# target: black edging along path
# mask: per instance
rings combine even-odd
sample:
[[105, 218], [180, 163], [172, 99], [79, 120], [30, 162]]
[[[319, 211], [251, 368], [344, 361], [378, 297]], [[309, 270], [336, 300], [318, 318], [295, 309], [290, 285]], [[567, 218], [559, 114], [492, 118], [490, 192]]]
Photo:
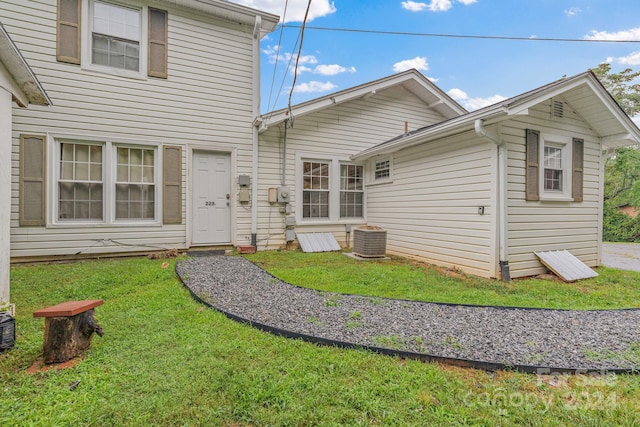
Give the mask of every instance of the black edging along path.
[[232, 256], [210, 256], [186, 259], [176, 265], [178, 275], [196, 299], [220, 311], [230, 318], [276, 334], [322, 344], [350, 348], [364, 348], [385, 354], [488, 370], [511, 369], [532, 373], [557, 372], [636, 372], [640, 367], [637, 347], [640, 340], [640, 309], [583, 311], [477, 306], [429, 303], [323, 292], [290, 285], [278, 279], [242, 257]]

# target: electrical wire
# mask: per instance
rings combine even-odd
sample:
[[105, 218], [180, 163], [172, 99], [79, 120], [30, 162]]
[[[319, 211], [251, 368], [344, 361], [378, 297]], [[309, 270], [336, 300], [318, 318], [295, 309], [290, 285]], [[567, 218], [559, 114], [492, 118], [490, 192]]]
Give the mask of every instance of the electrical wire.
[[272, 78], [268, 101], [267, 104], [268, 108], [270, 108], [277, 70], [277, 68], [280, 56], [280, 52], [283, 35], [288, 5], [288, 0], [286, 0], [282, 18], [283, 25], [281, 25], [280, 29], [280, 33], [277, 47], [275, 61]]
[[294, 91], [297, 78], [298, 67], [303, 45], [305, 28], [310, 8], [312, 0], [309, 0], [301, 27], [300, 36], [300, 40], [298, 52], [296, 59], [295, 67], [294, 72], [294, 77], [291, 89], [289, 95], [288, 104], [288, 108], [290, 112], [291, 109], [291, 102], [292, 96]]
[[338, 28], [311, 26], [303, 25], [286, 25], [287, 28], [300, 28], [309, 30], [328, 31], [374, 34], [383, 35], [394, 35], [405, 36], [428, 37], [452, 38], [473, 39], [503, 40], [520, 41], [540, 41], [563, 42], [602, 43], [640, 43], [640, 40], [620, 40], [598, 39], [552, 38], [554, 37], [528, 37], [481, 35], [446, 34], [434, 33], [423, 33], [396, 31], [391, 31], [364, 29]]
[[290, 56], [289, 59], [287, 66], [282, 78], [280, 86], [278, 90], [276, 98], [274, 102], [273, 107], [270, 108], [270, 111], [274, 109], [279, 99], [280, 93], [282, 93], [285, 82], [288, 75], [289, 69], [291, 68], [291, 64], [295, 55], [294, 54], [299, 42], [301, 33], [299, 32], [298, 31], [298, 35], [294, 44], [293, 51]]

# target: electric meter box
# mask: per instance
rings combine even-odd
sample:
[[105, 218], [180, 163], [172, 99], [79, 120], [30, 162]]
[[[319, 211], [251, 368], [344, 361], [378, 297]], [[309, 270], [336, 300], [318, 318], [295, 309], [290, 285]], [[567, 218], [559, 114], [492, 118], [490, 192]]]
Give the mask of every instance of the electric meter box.
[[280, 203], [289, 203], [290, 201], [290, 187], [286, 187], [282, 186], [284, 187], [278, 187], [277, 192], [277, 202]]

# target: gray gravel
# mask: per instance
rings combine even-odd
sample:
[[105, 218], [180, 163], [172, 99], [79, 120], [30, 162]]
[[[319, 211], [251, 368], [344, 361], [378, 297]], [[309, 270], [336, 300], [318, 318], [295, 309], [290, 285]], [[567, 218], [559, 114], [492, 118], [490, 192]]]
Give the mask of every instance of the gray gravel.
[[602, 370], [623, 369], [640, 369], [640, 310], [581, 311], [525, 309], [435, 304], [330, 293], [296, 287], [279, 280], [242, 257], [224, 256], [208, 256], [188, 259], [179, 263], [177, 270], [184, 283], [199, 297], [219, 310], [253, 322], [301, 334], [360, 345], [395, 349], [442, 357], [519, 366], [539, 366], [554, 369]]

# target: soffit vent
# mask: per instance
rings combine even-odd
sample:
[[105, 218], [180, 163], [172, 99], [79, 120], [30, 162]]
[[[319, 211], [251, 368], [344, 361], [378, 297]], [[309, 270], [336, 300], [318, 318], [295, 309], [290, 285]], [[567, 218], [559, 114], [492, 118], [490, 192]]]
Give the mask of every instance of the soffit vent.
[[562, 101], [558, 101], [554, 100], [552, 106], [552, 114], [554, 118], [563, 118], [564, 116], [564, 104]]

